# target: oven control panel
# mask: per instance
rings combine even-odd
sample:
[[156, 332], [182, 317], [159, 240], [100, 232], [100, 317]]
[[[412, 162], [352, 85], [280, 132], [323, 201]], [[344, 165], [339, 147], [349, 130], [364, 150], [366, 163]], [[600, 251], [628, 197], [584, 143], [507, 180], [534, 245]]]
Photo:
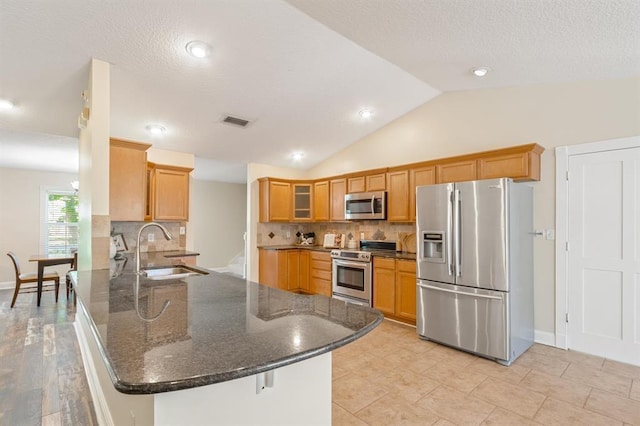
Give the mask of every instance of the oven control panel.
[[371, 262], [371, 252], [358, 251], [338, 250], [331, 250], [331, 257], [334, 258], [350, 260], [365, 262]]

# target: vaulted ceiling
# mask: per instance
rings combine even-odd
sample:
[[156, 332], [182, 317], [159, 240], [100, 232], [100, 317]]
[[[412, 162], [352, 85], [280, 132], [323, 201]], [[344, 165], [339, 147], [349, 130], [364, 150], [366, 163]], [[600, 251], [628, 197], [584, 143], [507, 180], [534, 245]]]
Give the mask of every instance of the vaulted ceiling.
[[[0, 1], [0, 98], [13, 101], [15, 108], [0, 112], [0, 166], [38, 168], [36, 153], [55, 152], [62, 156], [56, 167], [63, 172], [77, 169], [77, 118], [82, 106], [81, 91], [86, 89], [89, 63], [92, 57], [111, 63], [111, 136], [152, 143], [157, 148], [196, 154], [196, 176], [222, 181], [243, 182], [245, 165], [250, 162], [307, 169], [445, 91], [618, 78], [640, 74], [640, 2], [633, 0], [284, 0], [162, 0], [124, 0], [107, 2], [15, 0]], [[189, 55], [184, 47], [191, 40], [201, 40], [210, 46], [210, 55], [202, 60]], [[251, 121], [245, 129], [221, 122], [227, 114]], [[158, 123], [166, 129], [161, 136], [152, 136], [145, 127]], [[474, 67], [489, 67], [489, 73], [481, 79], [470, 73]], [[373, 116], [363, 119], [359, 113], [368, 108]], [[293, 152], [303, 153], [302, 159], [293, 160]]]

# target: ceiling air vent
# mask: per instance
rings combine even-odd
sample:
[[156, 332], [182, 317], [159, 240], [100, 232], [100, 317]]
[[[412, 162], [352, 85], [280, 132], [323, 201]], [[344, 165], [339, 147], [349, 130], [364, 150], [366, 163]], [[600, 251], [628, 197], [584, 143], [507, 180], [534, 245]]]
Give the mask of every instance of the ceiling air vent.
[[247, 127], [250, 123], [250, 121], [245, 119], [228, 115], [221, 119], [223, 123], [232, 125], [244, 128], [245, 127]]

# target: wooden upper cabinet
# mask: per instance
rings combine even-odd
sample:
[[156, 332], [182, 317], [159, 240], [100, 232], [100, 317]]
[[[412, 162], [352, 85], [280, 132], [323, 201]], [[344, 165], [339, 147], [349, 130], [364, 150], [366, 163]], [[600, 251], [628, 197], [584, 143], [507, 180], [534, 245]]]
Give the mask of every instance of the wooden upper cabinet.
[[366, 191], [382, 191], [386, 190], [386, 174], [387, 173], [384, 172], [366, 176]]
[[187, 221], [189, 217], [189, 186], [190, 172], [194, 169], [167, 165], [155, 164], [153, 168], [153, 182], [152, 186], [153, 190], [153, 220], [172, 221]]
[[143, 221], [145, 217], [145, 201], [147, 197], [147, 149], [152, 145], [111, 138], [110, 143], [109, 212], [111, 221]]
[[454, 162], [439, 164], [436, 167], [437, 179], [437, 183], [441, 183], [458, 182], [476, 180], [477, 178], [477, 160], [474, 159], [470, 160], [465, 160]]
[[432, 165], [428, 165], [430, 166], [415, 167], [409, 170], [409, 213], [410, 221], [415, 221], [416, 209], [416, 188], [419, 186], [435, 184], [436, 182], [436, 166]]
[[386, 173], [384, 171], [366, 175], [364, 175], [351, 177], [347, 179], [348, 186], [347, 189], [347, 193], [353, 193], [377, 191], [382, 191], [386, 190]]
[[311, 221], [312, 219], [313, 207], [312, 184], [308, 183], [292, 183], [293, 207], [293, 212], [292, 216], [294, 221]]
[[366, 190], [366, 185], [365, 176], [358, 176], [356, 177], [348, 178], [348, 184], [347, 193], [352, 193], [365, 192]]
[[330, 221], [330, 193], [329, 180], [325, 181], [315, 182], [313, 186], [313, 221]]
[[330, 195], [331, 199], [330, 206], [330, 221], [345, 221], [345, 197], [346, 193], [347, 185], [346, 179], [342, 178], [340, 179], [334, 179], [330, 181]]
[[283, 181], [273, 180], [266, 178], [261, 178], [259, 187], [260, 211], [259, 218], [260, 222], [283, 221], [292, 221], [292, 190], [291, 183]]
[[[543, 152], [543, 148], [535, 144], [519, 147], [521, 152], [512, 152], [507, 148], [503, 154], [491, 156], [484, 158], [478, 159], [478, 179], [484, 179], [510, 177], [517, 181], [520, 180], [540, 180], [540, 156]], [[515, 147], [511, 151], [516, 151]]]
[[399, 222], [404, 221], [409, 221], [411, 218], [409, 208], [409, 170], [400, 170], [398, 171], [392, 171], [387, 173], [387, 220]]

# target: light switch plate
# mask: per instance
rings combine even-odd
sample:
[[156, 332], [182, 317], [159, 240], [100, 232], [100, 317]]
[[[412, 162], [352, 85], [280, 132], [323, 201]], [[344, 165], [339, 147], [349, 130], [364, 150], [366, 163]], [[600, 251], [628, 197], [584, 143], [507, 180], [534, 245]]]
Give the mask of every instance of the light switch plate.
[[182, 225], [179, 229], [179, 234], [181, 235], [185, 235], [186, 231], [185, 227], [183, 226]]

